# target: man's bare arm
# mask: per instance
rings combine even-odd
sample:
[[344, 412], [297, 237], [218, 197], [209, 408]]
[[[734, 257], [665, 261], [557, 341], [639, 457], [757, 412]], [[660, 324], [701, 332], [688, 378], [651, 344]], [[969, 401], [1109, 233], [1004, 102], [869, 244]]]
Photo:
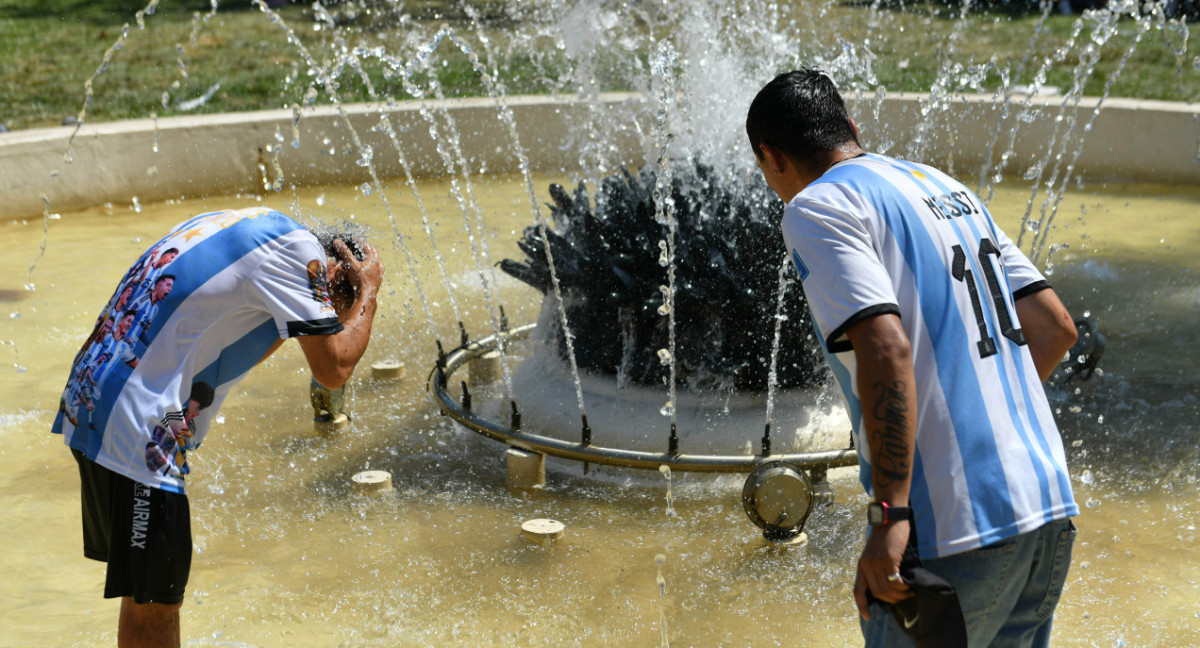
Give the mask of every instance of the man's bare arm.
[[[857, 368], [857, 388], [863, 416], [863, 438], [869, 449], [874, 497], [893, 506], [908, 506], [915, 446], [917, 418], [917, 397], [911, 345], [898, 316], [890, 313], [866, 318], [853, 326], [846, 332], [853, 346]], [[911, 521], [898, 521], [885, 526], [872, 528], [859, 560], [855, 586], [855, 597], [860, 613], [869, 620], [866, 595], [868, 588], [878, 599], [893, 602], [913, 596], [908, 586], [900, 582], [889, 580], [888, 576], [896, 574], [908, 539]]]
[[1017, 315], [1040, 378], [1043, 382], [1048, 379], [1065, 354], [1077, 340], [1077, 332], [1070, 314], [1052, 289], [1047, 288], [1025, 296], [1015, 302]]
[[304, 336], [298, 338], [316, 382], [330, 389], [338, 389], [347, 382], [366, 349], [369, 342], [376, 309], [376, 295], [382, 280], [383, 266], [374, 247], [364, 244], [365, 260], [358, 261], [343, 242], [336, 240], [334, 244], [347, 279], [356, 287], [354, 302], [342, 313], [343, 330], [337, 334]]

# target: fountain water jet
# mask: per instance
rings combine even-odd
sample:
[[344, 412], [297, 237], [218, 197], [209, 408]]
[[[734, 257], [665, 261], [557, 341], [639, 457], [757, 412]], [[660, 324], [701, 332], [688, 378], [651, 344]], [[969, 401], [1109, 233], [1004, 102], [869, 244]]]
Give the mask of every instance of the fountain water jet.
[[[711, 640], [742, 645], [768, 637], [846, 644], [857, 636], [845, 591], [852, 540], [861, 536], [855, 507], [818, 508], [804, 561], [767, 555], [748, 543], [745, 521], [725, 515], [727, 481], [714, 488], [681, 479], [672, 486], [677, 517], [662, 521], [660, 493], [558, 476], [543, 494], [511, 499], [501, 493], [502, 470], [478, 459], [493, 448], [428, 417], [418, 389], [360, 385], [355, 396], [358, 431], [343, 440], [348, 450], [321, 443], [289, 445], [290, 416], [306, 384], [287, 383], [293, 366], [285, 358], [247, 386], [246, 407], [228, 409], [230, 433], [203, 453], [212, 470], [196, 480], [201, 572], [185, 624], [214, 641], [327, 645], [331, 637], [366, 645], [503, 644], [513, 631], [530, 643], [621, 645], [654, 641], [663, 627], [680, 643]], [[1180, 501], [1195, 499], [1195, 387], [1194, 328], [1187, 319], [1195, 304], [1194, 225], [1170, 220], [1195, 208], [1194, 195], [1182, 193], [1160, 214], [1153, 200], [1089, 197], [1060, 176], [1054, 185], [1089, 210], [1084, 222], [1058, 217], [1053, 240], [1083, 232], [1094, 235], [1055, 255], [1055, 281], [1078, 309], [1093, 308], [1111, 338], [1103, 375], [1058, 399], [1087, 508], [1077, 573], [1056, 625], [1062, 644], [1111, 645], [1139, 637], [1165, 645], [1193, 645], [1200, 634], [1190, 616], [1197, 583], [1194, 529]], [[404, 174], [389, 157], [387, 133], [373, 130], [382, 112], [392, 116], [416, 177], [452, 172], [433, 154], [417, 153], [428, 123], [415, 107], [342, 106], [344, 114], [290, 106], [276, 115], [246, 116], [253, 129], [231, 120], [191, 140], [180, 120], [161, 118], [139, 125], [85, 126], [72, 145], [75, 163], [63, 166], [63, 134], [5, 134], [4, 145], [25, 146], [0, 176], [15, 215], [35, 217], [49, 235], [20, 236], [25, 250], [54, 237], [35, 273], [39, 291], [13, 306], [12, 338], [30, 372], [4, 378], [1, 391], [31, 398], [4, 404], [4, 507], [33, 542], [9, 548], [14, 572], [3, 593], [16, 605], [3, 622], [18, 642], [48, 644], [75, 630], [86, 644], [112, 623], [107, 611], [80, 618], [99, 601], [70, 558], [46, 556], [78, 509], [50, 492], [33, 504], [29, 486], [67, 469], [44, 434], [42, 393], [54, 394], [81, 322], [69, 314], [91, 299], [86, 288], [53, 302], [57, 286], [89, 286], [86, 270], [66, 273], [76, 226], [94, 240], [128, 238], [125, 229], [98, 229], [107, 218], [137, 232], [134, 214], [94, 212], [84, 224], [63, 206], [178, 198], [189, 181], [252, 194], [263, 191], [255, 150], [298, 127], [300, 147], [269, 151], [282, 194], [266, 196], [316, 211], [308, 183], [322, 174], [356, 186], [368, 180], [347, 130], [356, 129], [383, 181]], [[1049, 159], [1054, 123], [1084, 123], [1099, 101], [1032, 98], [1016, 112], [1000, 98], [955, 96], [973, 88], [949, 68], [929, 100], [868, 91], [853, 106], [869, 138], [892, 139], [892, 153], [916, 143], [913, 116], [932, 120], [919, 144], [928, 161], [984, 169], [965, 152], [971, 132], [1014, 136], [1003, 172], [1020, 177], [1030, 161]], [[538, 104], [507, 96], [531, 165], [561, 176], [538, 182], [597, 182], [623, 166], [654, 163], [654, 147], [640, 141], [621, 149], [613, 142], [653, 123], [653, 102], [586, 94], [577, 118], [563, 97]], [[1081, 145], [1075, 174], [1088, 178], [1138, 177], [1195, 184], [1194, 108], [1107, 100]], [[431, 116], [454, 115], [471, 169], [519, 171], [509, 155], [492, 155], [507, 139], [475, 136], [497, 131], [498, 108], [490, 100], [428, 105]], [[344, 477], [367, 462], [397, 474], [396, 502], [347, 511]], [[414, 305], [394, 308], [393, 336], [422, 350], [414, 366], [426, 364], [434, 346], [418, 296], [398, 285], [396, 300]], [[573, 533], [551, 554], [511, 542], [516, 523], [531, 516], [569, 520]], [[688, 75], [682, 74], [674, 121], [702, 111]], [[670, 541], [671, 590], [659, 591], [651, 562]], [[423, 241], [417, 265], [422, 285], [446, 284]], [[858, 67], [840, 80], [863, 85], [872, 64], [861, 47], [841, 59]], [[762, 56], [764, 66], [814, 58], [782, 47]], [[453, 331], [458, 320], [432, 299], [429, 307], [440, 330]], [[1131, 230], [1103, 224], [1111, 212], [1153, 222]], [[566, 142], [582, 144], [544, 167], [532, 159]], [[118, 173], [119, 181], [83, 182], [78, 179], [98, 168]], [[363, 202], [344, 196], [326, 203], [364, 214]], [[503, 301], [513, 315], [524, 293], [511, 284]], [[469, 258], [449, 284], [463, 286], [476, 261]], [[148, 177], [145, 159], [158, 141], [157, 174]], [[570, 126], [538, 142], [531, 135], [565, 121]], [[1149, 583], [1112, 597], [1111, 582]], [[673, 134], [724, 128], [700, 126], [672, 123]], [[60, 635], [25, 624], [23, 617], [45, 619]], [[421, 191], [430, 208], [449, 184]], [[549, 593], [525, 599], [533, 578]], [[179, 154], [204, 150], [209, 138], [221, 156]], [[532, 220], [528, 213], [505, 223], [517, 230]], [[517, 234], [491, 231], [492, 246]], [[953, 147], [930, 134], [956, 133]], [[381, 232], [392, 227], [385, 214], [375, 214]], [[417, 229], [403, 231], [414, 246], [423, 236]], [[128, 151], [139, 160], [125, 165], [115, 161]], [[1146, 139], [1121, 150], [1134, 131]], [[752, 71], [745, 82], [755, 85], [767, 75]], [[857, 492], [835, 481], [841, 498]], [[517, 202], [530, 202], [522, 179]], [[629, 84], [645, 96], [652, 83]], [[475, 188], [482, 194], [500, 190], [486, 183]], [[616, 33], [596, 42], [610, 49]], [[563, 88], [588, 86], [574, 77]]]

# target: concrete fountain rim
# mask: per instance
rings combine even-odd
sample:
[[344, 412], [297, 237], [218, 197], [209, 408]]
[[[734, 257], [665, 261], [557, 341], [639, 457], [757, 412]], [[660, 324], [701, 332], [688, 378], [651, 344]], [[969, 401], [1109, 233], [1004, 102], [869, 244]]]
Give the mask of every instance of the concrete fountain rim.
[[[631, 114], [611, 136], [611, 144], [629, 166], [654, 159], [639, 135], [651, 126], [647, 98], [639, 94], [613, 93], [585, 99], [571, 95], [449, 99], [442, 102], [398, 102], [390, 104], [360, 104], [143, 119], [0, 133], [0, 198], [10, 219], [23, 219], [110, 203], [128, 205], [135, 196], [143, 203], [215, 194], [265, 193], [260, 165], [298, 183], [356, 184], [366, 177], [353, 150], [347, 153], [349, 124], [380, 152], [391, 146], [371, 131], [383, 114], [395, 119], [434, 107], [453, 112], [477, 172], [512, 173], [520, 168], [495, 120], [498, 109], [511, 110], [531, 172], [567, 172], [578, 167], [578, 153], [566, 146], [572, 125], [601, 113], [626, 112]], [[940, 100], [943, 122], [956, 125], [954, 135], [930, 140], [925, 157], [936, 165], [976, 169], [987, 156], [998, 157], [1002, 151], [983, 150], [1018, 106], [1047, 116], [1021, 125], [1010, 158], [1019, 162], [1040, 156], [1058, 117], [1067, 116], [1088, 129], [1071, 173], [1087, 182], [1145, 182], [1200, 186], [1200, 105], [1164, 101], [1110, 98], [1013, 95], [1007, 107], [991, 95], [955, 94]], [[918, 125], [931, 96], [918, 93], [891, 93], [880, 97], [864, 93], [847, 93], [847, 101], [869, 147], [877, 121], [903, 132]], [[403, 140], [416, 178], [444, 176], [430, 134], [412, 127]], [[298, 149], [284, 144], [298, 119], [303, 128]], [[381, 177], [396, 177], [398, 169], [383, 162]], [[1019, 176], [1021, 169], [1008, 166], [1006, 176]]]

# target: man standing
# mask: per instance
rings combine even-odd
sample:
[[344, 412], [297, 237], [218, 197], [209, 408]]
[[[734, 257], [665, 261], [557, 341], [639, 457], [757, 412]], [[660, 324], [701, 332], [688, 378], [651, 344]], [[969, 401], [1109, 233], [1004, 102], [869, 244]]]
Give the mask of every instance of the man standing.
[[758, 93], [749, 109], [745, 128], [766, 182], [788, 204], [781, 226], [830, 364], [842, 389], [859, 447], [861, 481], [873, 500], [868, 507], [869, 533], [858, 564], [854, 591], [867, 646], [913, 646], [912, 640], [880, 603], [895, 604], [915, 596], [900, 574], [901, 559], [912, 533], [925, 569], [956, 587], [971, 646], [1048, 646], [1052, 614], [1065, 582], [1075, 531], [1068, 517], [1079, 514], [1069, 483], [1062, 442], [1041, 384], [1077, 338], [1072, 319], [1046, 280], [996, 225], [979, 198], [957, 181], [932, 167], [865, 152], [833, 82], [817, 70], [800, 70], [777, 76]]
[[[383, 268], [375, 249], [350, 235], [324, 235], [323, 242], [288, 216], [266, 208], [201, 214], [181, 224], [144, 254], [118, 285], [94, 331], [75, 360], [53, 432], [62, 434], [78, 463], [81, 481], [85, 557], [108, 563], [104, 597], [122, 599], [117, 637], [120, 646], [179, 646], [179, 615], [190, 568], [192, 545], [185, 482], [188, 452], [200, 446], [223, 400], [235, 384], [290, 337], [297, 338], [316, 381], [334, 390], [345, 384], [369, 342]], [[93, 394], [86, 409], [70, 407], [81, 391]], [[118, 302], [142, 302], [140, 311], [116, 308]]]

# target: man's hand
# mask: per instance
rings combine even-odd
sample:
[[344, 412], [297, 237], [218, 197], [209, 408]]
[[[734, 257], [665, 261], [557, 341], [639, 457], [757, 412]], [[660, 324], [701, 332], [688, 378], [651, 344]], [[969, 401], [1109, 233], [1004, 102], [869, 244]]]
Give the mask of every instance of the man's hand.
[[894, 603], [916, 595], [907, 584], [897, 578], [887, 578], [899, 573], [899, 568], [908, 540], [911, 522], [907, 520], [900, 520], [883, 526], [872, 527], [858, 563], [854, 589], [854, 598], [860, 614], [865, 620], [870, 620], [867, 595], [868, 589], [875, 598], [885, 602]]
[[344, 328], [338, 334], [302, 336], [298, 339], [317, 382], [330, 389], [338, 389], [348, 380], [368, 345], [376, 308], [376, 296], [381, 283], [384, 270], [377, 251], [373, 246], [360, 241], [364, 254], [363, 260], [358, 260], [344, 241], [335, 240], [332, 245], [337, 261], [331, 273], [335, 279], [343, 279], [354, 288], [353, 302], [349, 304], [334, 304]]
[[[375, 247], [365, 242], [359, 242], [364, 252], [364, 260], [358, 260], [345, 242], [336, 238], [332, 243], [338, 265], [337, 271], [355, 290], [355, 304], [359, 302], [361, 298], [373, 299], [381, 284], [384, 270], [377, 251]], [[354, 309], [348, 309], [350, 315], [356, 314]]]

